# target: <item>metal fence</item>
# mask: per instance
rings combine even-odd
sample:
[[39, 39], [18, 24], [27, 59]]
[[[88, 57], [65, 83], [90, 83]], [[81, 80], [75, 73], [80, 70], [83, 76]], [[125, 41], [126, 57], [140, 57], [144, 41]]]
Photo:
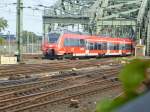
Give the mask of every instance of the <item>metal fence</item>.
[[32, 44], [22, 45], [22, 53], [25, 54], [41, 54], [42, 53], [41, 48], [41, 44], [39, 43], [34, 43], [36, 44]]
[[[24, 45], [24, 43], [21, 47], [21, 53], [24, 54], [42, 54], [41, 47], [41, 43], [31, 43], [33, 44], [28, 44]], [[11, 55], [9, 56], [15, 55], [15, 54], [17, 51], [17, 45], [16, 44], [10, 45], [12, 44], [8, 45], [9, 44], [5, 45], [0, 45], [0, 55]]]

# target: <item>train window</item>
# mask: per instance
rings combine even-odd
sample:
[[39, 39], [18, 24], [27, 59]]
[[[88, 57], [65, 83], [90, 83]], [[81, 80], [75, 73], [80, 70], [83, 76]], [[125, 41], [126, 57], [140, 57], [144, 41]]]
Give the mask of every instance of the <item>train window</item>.
[[94, 43], [88, 43], [88, 49], [90, 50], [94, 50]]
[[125, 44], [125, 50], [128, 50], [128, 46], [129, 45]]
[[109, 43], [108, 46], [109, 46], [108, 49], [111, 50], [119, 50], [119, 44], [117, 44]]
[[125, 45], [125, 49], [127, 50], [128, 49], [128, 45], [126, 43]]
[[67, 38], [65, 38], [64, 42], [64, 46], [70, 46], [69, 43], [69, 39]]
[[71, 46], [77, 46], [78, 48], [79, 44], [79, 39], [70, 39], [71, 41], [70, 40]]
[[99, 51], [100, 49], [101, 51], [101, 43], [96, 44], [99, 46], [97, 46]]
[[64, 42], [64, 45], [67, 46], [71, 46], [78, 47], [79, 45], [79, 39], [66, 38]]
[[132, 50], [132, 45], [128, 45], [130, 46], [130, 50]]
[[118, 49], [122, 50], [125, 50], [125, 44], [120, 44], [120, 48]]
[[114, 44], [110, 43], [108, 44], [109, 46], [108, 50], [109, 49], [110, 50], [114, 50]]
[[58, 40], [60, 36], [60, 34], [58, 33], [49, 33], [48, 36], [48, 42], [51, 43], [56, 43]]
[[134, 48], [134, 47], [131, 43], [131, 50], [135, 49]]
[[94, 44], [92, 43], [90, 43], [90, 50], [94, 50]]
[[97, 50], [98, 48], [98, 43], [94, 43], [94, 50]]
[[117, 44], [117, 50], [119, 50], [119, 44]]
[[103, 50], [107, 50], [107, 43], [102, 43], [102, 48]]
[[131, 46], [132, 47], [130, 44], [126, 44], [125, 47], [126, 50], [131, 50]]
[[81, 39], [80, 40], [80, 46], [85, 46], [85, 40]]
[[114, 44], [114, 50], [119, 50], [119, 44]]
[[119, 50], [122, 50], [122, 44], [119, 44]]
[[114, 50], [117, 50], [117, 46], [115, 44], [114, 46]]

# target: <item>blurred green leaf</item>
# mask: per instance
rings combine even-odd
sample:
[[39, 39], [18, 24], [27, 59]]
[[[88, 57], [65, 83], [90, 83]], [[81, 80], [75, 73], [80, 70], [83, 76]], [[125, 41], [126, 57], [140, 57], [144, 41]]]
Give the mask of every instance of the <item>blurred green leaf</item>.
[[98, 104], [96, 108], [96, 112], [110, 112], [111, 110], [111, 106], [112, 100], [108, 99], [104, 99], [99, 103]]
[[150, 62], [149, 60], [145, 60], [135, 59], [129, 62], [131, 63], [126, 65], [125, 66], [119, 75], [119, 78], [123, 85], [124, 93], [123, 95], [118, 97], [113, 100], [106, 99], [101, 101], [97, 106], [96, 111], [97, 112], [111, 112], [120, 106], [121, 106], [131, 100], [135, 98], [140, 95], [136, 91], [139, 86], [140, 88], [140, 86], [145, 79], [146, 81], [147, 76], [146, 71], [150, 66]]
[[122, 71], [121, 72], [119, 76], [119, 78], [123, 84], [123, 86], [125, 90], [126, 93], [132, 93], [132, 92], [134, 93], [137, 88], [144, 80], [146, 76], [146, 70], [149, 66], [149, 61], [145, 61], [137, 59], [132, 61], [131, 62], [131, 63], [126, 65]]
[[102, 100], [97, 106], [96, 111], [97, 112], [112, 112], [113, 110], [114, 109], [119, 106], [120, 106], [124, 103], [125, 103], [127, 99], [126, 98], [121, 96], [122, 97], [119, 97], [113, 100], [107, 99]]

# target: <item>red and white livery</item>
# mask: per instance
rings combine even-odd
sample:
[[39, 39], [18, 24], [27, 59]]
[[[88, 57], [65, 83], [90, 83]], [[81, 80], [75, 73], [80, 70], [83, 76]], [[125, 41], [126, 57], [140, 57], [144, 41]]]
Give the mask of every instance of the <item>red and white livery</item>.
[[62, 57], [66, 56], [75, 57], [92, 57], [111, 56], [121, 56], [132, 55], [134, 51], [134, 46], [133, 48], [134, 42], [132, 39], [128, 38], [115, 38], [103, 36], [97, 36], [84, 34], [66, 33], [62, 33], [62, 34], [54, 32], [55, 33], [49, 33], [48, 36], [43, 43], [42, 47], [43, 55], [44, 53], [45, 57], [52, 58]]

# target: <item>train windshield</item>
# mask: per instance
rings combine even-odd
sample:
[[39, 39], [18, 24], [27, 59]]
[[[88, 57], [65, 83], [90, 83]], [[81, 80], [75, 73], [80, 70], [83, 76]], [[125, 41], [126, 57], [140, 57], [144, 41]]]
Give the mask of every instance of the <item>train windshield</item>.
[[48, 36], [48, 42], [51, 43], [57, 43], [58, 39], [59, 39], [60, 35], [59, 33], [49, 33]]

